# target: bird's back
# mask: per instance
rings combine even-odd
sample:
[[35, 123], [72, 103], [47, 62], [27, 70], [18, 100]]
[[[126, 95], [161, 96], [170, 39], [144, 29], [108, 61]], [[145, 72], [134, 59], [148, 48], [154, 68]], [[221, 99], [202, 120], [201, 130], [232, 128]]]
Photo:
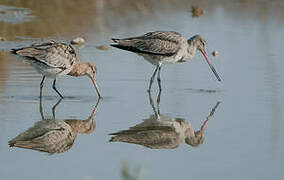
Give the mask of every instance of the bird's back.
[[187, 40], [180, 34], [176, 32], [172, 31], [157, 31], [153, 32], [150, 32], [141, 36], [134, 37], [122, 39], [112, 39], [117, 44], [111, 44], [111, 46], [136, 53], [142, 56], [151, 63], [155, 65], [158, 63], [175, 63], [178, 59], [182, 58], [181, 52], [183, 52], [187, 44]]
[[170, 31], [157, 31], [153, 32], [150, 32], [141, 36], [134, 37], [122, 39], [114, 39], [112, 40], [118, 44], [112, 44], [113, 47], [115, 47], [126, 50], [132, 51], [138, 53], [142, 53], [155, 55], [159, 55], [170, 56], [177, 52], [178, 48], [179, 50], [180, 43], [184, 41], [184, 37], [180, 34], [176, 32]]
[[14, 147], [12, 146], [23, 148], [46, 152], [51, 153], [57, 153], [64, 152], [71, 148], [73, 144], [76, 137], [76, 134], [73, 133], [71, 127], [63, 121], [59, 120], [49, 119], [51, 120], [45, 119], [44, 120], [37, 122], [34, 126], [23, 132], [11, 140], [9, 142], [10, 147]]
[[154, 127], [141, 127], [143, 128], [132, 130], [134, 129], [120, 131], [115, 133], [110, 134], [110, 135], [114, 135], [110, 140], [110, 142], [123, 142], [142, 145], [149, 148], [154, 149], [169, 149], [176, 148], [180, 143], [179, 135], [175, 132], [172, 128], [163, 126], [158, 127], [152, 126]]
[[[40, 44], [38, 45], [34, 45], [27, 47], [16, 49], [12, 49], [11, 52], [16, 55], [20, 57], [26, 62], [32, 65], [41, 73], [45, 74], [46, 75], [50, 75], [47, 73], [53, 73], [54, 75], [63, 73], [66, 74], [71, 70], [73, 66], [76, 61], [79, 61], [76, 55], [75, 51], [71, 46], [61, 42], [49, 42], [47, 43]], [[56, 69], [56, 71], [54, 72], [49, 72], [50, 69]]]

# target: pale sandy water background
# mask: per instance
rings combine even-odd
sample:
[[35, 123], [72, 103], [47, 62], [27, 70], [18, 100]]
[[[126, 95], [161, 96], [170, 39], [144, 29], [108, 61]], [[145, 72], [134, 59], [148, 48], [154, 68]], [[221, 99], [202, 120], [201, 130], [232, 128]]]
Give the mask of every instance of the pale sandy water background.
[[[0, 151], [1, 155], [0, 168], [0, 179], [123, 179], [121, 172], [123, 161], [127, 161], [134, 171], [136, 166], [141, 166], [141, 179], [283, 179], [284, 125], [283, 121], [284, 95], [283, 71], [284, 9], [284, 1], [165, 1], [161, 3], [154, 1], [50, 1], [25, 1], [1, 1], [0, 5], [19, 7], [28, 9], [12, 9], [12, 17], [0, 15], [0, 35], [9, 41], [0, 41]], [[67, 152], [49, 156], [40, 152], [16, 148], [9, 148], [8, 141], [41, 119], [39, 111], [39, 85], [41, 77], [30, 67], [24, 64], [8, 53], [7, 49], [29, 45], [35, 41], [50, 39], [59, 39], [68, 41], [77, 36], [82, 36], [88, 41], [83, 48], [77, 50], [82, 61], [94, 61], [98, 66], [97, 80], [104, 98], [100, 103], [95, 119], [97, 129], [91, 134], [79, 134], [73, 147]], [[163, 90], [161, 100], [161, 113], [174, 118], [182, 118], [191, 123], [194, 127], [198, 129], [216, 102], [221, 101], [205, 132], [204, 144], [194, 148], [184, 143], [174, 150], [152, 150], [138, 145], [122, 143], [108, 143], [110, 133], [126, 129], [139, 123], [153, 114], [146, 91], [149, 79], [154, 67], [134, 54], [111, 48], [106, 51], [97, 50], [96, 46], [110, 43], [110, 37], [122, 37], [139, 35], [152, 30], [175, 30], [188, 37], [200, 32], [207, 40], [209, 53], [217, 49], [221, 54], [215, 58], [210, 56], [223, 81], [218, 83], [199, 52], [191, 62], [165, 67], [162, 71]], [[97, 97], [89, 79], [85, 77], [79, 78], [63, 77], [58, 79], [58, 88], [66, 97], [57, 108], [56, 115], [58, 119], [87, 119], [96, 103]], [[58, 98], [51, 88], [51, 81], [46, 81], [44, 92], [44, 111], [46, 116], [52, 116], [51, 107], [57, 102]], [[204, 9], [204, 14], [198, 18], [192, 18], [190, 11], [192, 5], [198, 5]], [[154, 85], [153, 99], [155, 99], [158, 86]], [[198, 89], [217, 91], [212, 93], [202, 91]], [[3, 11], [7, 13], [7, 7], [2, 7]]]

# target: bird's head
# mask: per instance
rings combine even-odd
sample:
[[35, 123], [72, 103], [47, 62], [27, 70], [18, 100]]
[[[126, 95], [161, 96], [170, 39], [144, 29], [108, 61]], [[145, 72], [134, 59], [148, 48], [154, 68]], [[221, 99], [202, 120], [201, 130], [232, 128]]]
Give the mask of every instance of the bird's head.
[[97, 69], [96, 64], [95, 64], [91, 62], [87, 62], [86, 65], [86, 75], [88, 75], [90, 77], [95, 77], [95, 75], [97, 71]]
[[99, 97], [101, 98], [100, 92], [99, 91], [98, 86], [96, 82], [96, 78], [95, 77], [97, 70], [96, 64], [89, 62], [80, 62], [76, 64], [75, 64], [71, 71], [71, 72], [68, 73], [68, 75], [79, 77], [77, 76], [88, 76], [92, 81]]
[[199, 35], [196, 35], [191, 38], [191, 39], [193, 43], [197, 48], [198, 50], [202, 52], [202, 51], [206, 51], [206, 47], [207, 45], [206, 41], [203, 37]]
[[217, 73], [215, 69], [211, 63], [211, 62], [206, 51], [207, 44], [205, 39], [201, 36], [200, 35], [196, 35], [194, 36], [189, 39], [188, 38], [188, 43], [194, 47], [195, 47], [202, 53], [211, 69], [218, 80], [219, 81], [221, 81], [221, 79]]

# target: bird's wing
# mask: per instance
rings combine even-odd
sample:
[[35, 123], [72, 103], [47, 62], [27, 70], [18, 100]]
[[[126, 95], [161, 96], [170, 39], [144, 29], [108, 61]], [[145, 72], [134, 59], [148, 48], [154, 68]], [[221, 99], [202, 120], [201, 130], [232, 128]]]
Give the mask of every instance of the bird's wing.
[[78, 61], [75, 51], [72, 47], [64, 43], [58, 42], [49, 42], [44, 44], [36, 45], [31, 45], [33, 46], [17, 49], [12, 49], [12, 53], [20, 56], [28, 58], [31, 60], [35, 60], [48, 66], [58, 68], [62, 68], [64, 69], [69, 68], [73, 65], [75, 61]]
[[157, 55], [171, 56], [175, 54], [180, 48], [181, 42], [185, 41], [184, 40], [184, 37], [180, 34], [176, 32], [170, 31], [156, 31], [154, 32], [150, 32], [142, 36], [135, 37], [123, 39], [114, 39], [112, 40], [118, 44], [112, 44], [112, 46], [122, 49], [138, 53], [141, 53]]
[[175, 148], [180, 144], [179, 140], [178, 136], [179, 137], [177, 133], [173, 131], [168, 131], [158, 130], [150, 129], [152, 130], [142, 131], [134, 131], [130, 132], [131, 130], [127, 132], [116, 134], [115, 136], [111, 137], [110, 142], [124, 142], [129, 143], [142, 145], [149, 148], [156, 149], [170, 149]]
[[73, 144], [76, 137], [76, 135], [74, 135], [74, 136], [67, 131], [62, 129], [56, 129], [51, 131], [50, 131], [34, 139], [26, 140], [19, 140], [15, 142], [12, 146], [40, 151], [51, 153], [57, 153], [64, 152], [71, 148]]
[[50, 153], [63, 152], [69, 149], [70, 149], [73, 144], [76, 137], [76, 134], [72, 133], [72, 130], [70, 126], [65, 123], [61, 121], [44, 120], [38, 122], [32, 127], [26, 131], [20, 134], [9, 142], [10, 147], [14, 147], [12, 146], [23, 148], [36, 150]]
[[35, 124], [35, 125], [27, 130], [21, 133], [17, 136], [11, 140], [9, 141], [9, 145], [13, 147], [15, 143], [19, 141], [29, 141], [42, 137], [46, 134], [51, 131], [61, 131], [65, 129], [68, 129], [68, 125], [63, 123], [59, 121], [59, 122], [52, 120], [46, 120], [48, 119], [40, 121], [36, 123]]

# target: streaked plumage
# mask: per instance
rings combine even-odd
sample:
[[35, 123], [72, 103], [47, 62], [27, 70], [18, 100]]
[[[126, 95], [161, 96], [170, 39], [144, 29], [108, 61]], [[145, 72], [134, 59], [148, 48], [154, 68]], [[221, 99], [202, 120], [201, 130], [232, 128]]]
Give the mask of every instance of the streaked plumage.
[[34, 126], [23, 132], [8, 142], [10, 147], [16, 147], [30, 149], [49, 153], [50, 154], [57, 153], [61, 153], [66, 151], [70, 149], [73, 145], [78, 133], [92, 133], [95, 129], [94, 117], [96, 113], [99, 102], [99, 100], [95, 107], [90, 116], [87, 120], [83, 120], [67, 119], [63, 120], [54, 118], [48, 119], [44, 119], [34, 124]]
[[45, 77], [54, 78], [53, 84], [53, 88], [58, 94], [62, 99], [63, 97], [56, 88], [55, 85], [56, 81], [56, 77], [60, 75], [65, 75], [67, 74], [73, 76], [85, 76], [85, 75], [89, 76], [92, 80], [98, 94], [100, 98], [101, 97], [95, 80], [96, 66], [95, 64], [88, 62], [80, 62], [73, 47], [64, 43], [60, 42], [51, 41], [46, 43], [41, 44], [37, 44], [27, 47], [16, 49], [12, 49], [12, 53], [16, 55], [35, 68], [39, 73], [43, 74], [43, 78], [41, 82], [40, 89], [40, 96], [42, 96], [42, 89]]
[[110, 142], [123, 142], [142, 145], [149, 148], [154, 149], [170, 149], [177, 148], [181, 144], [183, 144], [188, 136], [194, 138], [194, 130], [190, 124], [181, 119], [172, 118], [168, 116], [160, 115], [160, 119], [156, 119], [156, 115], [151, 115], [150, 118], [145, 120], [141, 123], [129, 128], [129, 130], [124, 130], [114, 133], [109, 134], [114, 135], [110, 140]]
[[207, 125], [210, 119], [213, 115], [215, 110], [220, 103], [218, 102], [212, 110], [210, 114], [206, 119], [200, 129], [201, 130], [195, 131], [191, 124], [179, 118], [173, 118], [160, 114], [159, 105], [160, 96], [157, 101], [158, 107], [158, 112], [154, 106], [150, 93], [149, 95], [150, 103], [155, 113], [141, 123], [129, 128], [128, 130], [124, 130], [109, 134], [114, 136], [108, 141], [113, 142], [123, 142], [141, 145], [153, 149], [170, 149], [177, 148], [181, 144], [186, 143], [194, 147], [198, 146], [203, 143], [204, 137], [204, 132]]
[[27, 47], [16, 49], [12, 49], [12, 53], [17, 55], [22, 58], [26, 62], [33, 66], [34, 66], [37, 71], [45, 76], [49, 77], [54, 78], [59, 75], [63, 75], [67, 74], [71, 71], [74, 64], [79, 61], [76, 54], [74, 48], [64, 43], [58, 42], [47, 42], [49, 43], [45, 43], [37, 45], [33, 45], [29, 47]]
[[187, 40], [179, 33], [172, 31], [157, 31], [153, 32], [150, 32], [141, 36], [134, 37], [122, 39], [118, 39], [114, 38], [112, 40], [117, 44], [111, 44], [111, 46], [121, 49], [133, 52], [139, 55], [144, 57], [147, 61], [156, 66], [156, 68], [150, 80], [148, 91], [150, 91], [152, 86], [153, 80], [158, 71], [157, 82], [158, 80], [159, 89], [161, 90], [160, 78], [160, 74], [161, 66], [165, 64], [172, 64], [180, 62], [185, 62], [190, 59], [194, 56], [197, 50], [200, 50], [205, 57], [210, 67], [215, 75], [220, 82], [221, 80], [211, 63], [206, 52], [206, 40], [199, 35], [196, 35], [191, 38]]

